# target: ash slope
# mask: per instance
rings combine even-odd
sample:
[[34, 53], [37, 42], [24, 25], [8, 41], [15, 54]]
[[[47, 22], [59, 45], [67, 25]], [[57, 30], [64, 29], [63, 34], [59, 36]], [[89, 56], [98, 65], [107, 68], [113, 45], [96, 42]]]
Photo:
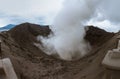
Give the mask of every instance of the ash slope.
[[75, 61], [67, 62], [69, 61], [63, 61], [55, 58], [51, 56], [46, 55], [44, 52], [33, 45], [33, 42], [39, 42], [36, 40], [36, 36], [38, 35], [47, 36], [49, 35], [51, 31], [48, 26], [41, 27], [40, 25], [32, 24], [28, 23], [24, 23], [24, 24], [17, 25], [16, 27], [6, 32], [4, 32], [0, 33], [0, 37], [2, 41], [2, 57], [8, 57], [11, 59], [14, 66], [16, 72], [19, 78], [20, 79], [105, 79], [104, 76], [105, 75], [107, 71], [104, 66], [101, 65], [101, 63], [104, 57], [108, 50], [112, 49], [117, 47], [117, 43], [118, 41], [116, 37], [118, 36], [118, 33], [114, 34], [115, 33], [109, 33], [104, 30], [97, 28], [98, 27], [89, 26], [89, 30], [86, 33], [85, 39], [89, 41], [93, 48], [89, 55], [79, 60]]

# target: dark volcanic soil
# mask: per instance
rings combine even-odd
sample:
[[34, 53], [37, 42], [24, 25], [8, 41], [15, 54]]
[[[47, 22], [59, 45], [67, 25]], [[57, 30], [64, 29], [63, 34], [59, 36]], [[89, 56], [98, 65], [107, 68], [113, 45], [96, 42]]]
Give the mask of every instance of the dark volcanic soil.
[[88, 31], [86, 33], [85, 39], [89, 41], [90, 43], [94, 48], [90, 53], [91, 54], [79, 60], [75, 61], [63, 61], [47, 55], [39, 49], [33, 45], [33, 42], [37, 42], [36, 40], [36, 36], [39, 35], [45, 36], [49, 35], [51, 31], [48, 26], [40, 27], [42, 26], [28, 23], [24, 23], [24, 24], [19, 25], [7, 32], [4, 32], [0, 33], [0, 37], [2, 41], [2, 58], [8, 57], [11, 59], [18, 77], [20, 78], [18, 79], [108, 79], [104, 77], [107, 71], [108, 72], [105, 68], [105, 67], [101, 65], [101, 63], [105, 55], [109, 49], [111, 49], [116, 48], [118, 40], [116, 37], [119, 35], [117, 34], [109, 33], [101, 29], [91, 26], [90, 26]]
[[85, 39], [89, 41], [92, 46], [99, 46], [106, 42], [110, 39], [112, 38], [110, 37], [112, 37], [116, 34], [107, 32], [106, 31], [97, 27], [91, 26], [86, 26], [90, 29], [86, 31], [86, 34]]

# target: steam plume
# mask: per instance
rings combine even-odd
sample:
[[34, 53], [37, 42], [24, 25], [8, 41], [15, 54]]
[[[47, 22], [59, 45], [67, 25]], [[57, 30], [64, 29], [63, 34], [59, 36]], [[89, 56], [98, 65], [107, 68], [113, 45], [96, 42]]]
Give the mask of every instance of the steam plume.
[[61, 59], [66, 60], [71, 60], [80, 58], [84, 56], [89, 52], [91, 47], [90, 46], [88, 42], [84, 40], [85, 32], [84, 25], [94, 14], [96, 10], [96, 6], [98, 5], [98, 0], [69, 0], [64, 3], [64, 7], [59, 13], [56, 17], [54, 21], [52, 26], [50, 27], [52, 30], [54, 34], [55, 35], [50, 35], [49, 38], [44, 38], [38, 37], [38, 40], [41, 39], [43, 44], [44, 50], [48, 55], [57, 54]]

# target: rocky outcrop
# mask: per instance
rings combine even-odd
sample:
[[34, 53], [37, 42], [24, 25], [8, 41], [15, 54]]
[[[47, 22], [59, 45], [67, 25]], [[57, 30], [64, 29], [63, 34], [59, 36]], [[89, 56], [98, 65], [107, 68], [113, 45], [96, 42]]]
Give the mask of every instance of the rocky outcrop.
[[88, 31], [87, 29], [85, 39], [90, 42], [91, 45], [94, 46], [99, 46], [103, 44], [113, 37], [115, 34], [116, 33], [111, 33], [97, 27], [91, 26], [87, 26], [88, 28], [87, 27]]
[[44, 36], [48, 36], [50, 34], [51, 30], [50, 31], [49, 26], [43, 26], [35, 24], [25, 23], [18, 25], [14, 28], [8, 31], [11, 36], [18, 44], [22, 46], [27, 46], [24, 44], [30, 44], [32, 42], [36, 42], [37, 41], [36, 38], [38, 35]]

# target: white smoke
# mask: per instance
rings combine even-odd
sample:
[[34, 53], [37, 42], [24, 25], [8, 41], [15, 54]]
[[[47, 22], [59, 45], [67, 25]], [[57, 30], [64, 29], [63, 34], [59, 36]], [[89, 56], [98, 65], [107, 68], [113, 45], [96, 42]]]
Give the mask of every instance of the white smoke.
[[71, 60], [80, 58], [84, 56], [89, 52], [91, 48], [88, 42], [84, 40], [85, 33], [84, 24], [94, 15], [96, 11], [96, 7], [98, 4], [99, 3], [98, 0], [68, 0], [68, 1], [66, 0], [65, 4], [64, 2], [64, 7], [59, 13], [54, 20], [53, 25], [49, 28], [51, 28], [54, 34], [55, 35], [50, 35], [49, 38], [43, 38], [39, 36], [38, 35], [38, 40], [42, 40], [43, 46], [43, 50], [49, 55], [57, 54], [61, 59], [66, 60]]

